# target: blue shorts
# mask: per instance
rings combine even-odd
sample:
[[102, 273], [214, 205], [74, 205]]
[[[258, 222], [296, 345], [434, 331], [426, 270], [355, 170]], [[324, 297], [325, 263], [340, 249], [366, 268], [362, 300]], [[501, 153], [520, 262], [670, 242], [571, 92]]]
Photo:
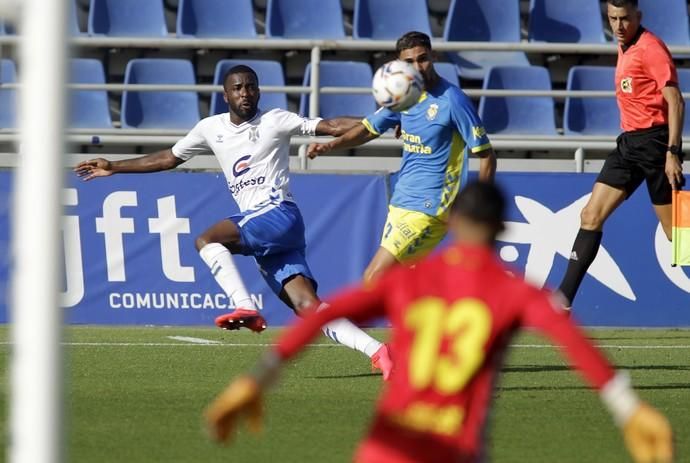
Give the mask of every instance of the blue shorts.
[[262, 275], [273, 292], [279, 295], [283, 288], [284, 283], [290, 278], [300, 274], [311, 280], [316, 291], [317, 284], [310, 270], [305, 257], [305, 232], [304, 223], [300, 212], [296, 204], [292, 202], [283, 202], [279, 204], [270, 204], [260, 209], [246, 212], [229, 217], [238, 227], [241, 237], [241, 254], [253, 256]]

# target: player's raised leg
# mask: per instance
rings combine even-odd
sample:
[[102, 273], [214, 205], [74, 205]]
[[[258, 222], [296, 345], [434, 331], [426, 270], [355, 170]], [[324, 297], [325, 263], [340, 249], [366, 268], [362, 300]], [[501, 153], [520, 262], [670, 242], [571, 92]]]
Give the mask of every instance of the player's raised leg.
[[[363, 277], [365, 283], [374, 281], [381, 275], [396, 264], [400, 263], [409, 265], [431, 252], [442, 240], [446, 233], [446, 223], [438, 218], [420, 212], [389, 206], [389, 212], [381, 239], [381, 245], [365, 270]], [[385, 366], [390, 360], [390, 352], [385, 344], [372, 358], [372, 367], [383, 370], [386, 379]]]
[[[279, 294], [282, 300], [297, 313], [307, 308], [320, 304], [319, 310], [328, 306], [320, 301], [316, 293], [315, 283], [303, 257], [299, 252], [291, 252], [281, 256], [270, 256], [256, 261], [261, 261], [262, 272], [268, 279], [273, 274], [279, 279], [289, 271], [299, 271], [301, 272], [285, 277], [282, 281], [282, 289]], [[372, 359], [372, 365], [382, 371], [384, 379], [388, 380], [393, 368], [393, 364], [387, 346], [379, 342], [347, 319], [338, 319], [323, 326], [322, 330], [326, 336], [338, 343], [363, 353]]]
[[243, 327], [259, 332], [266, 328], [266, 322], [258, 312], [245, 286], [230, 251], [238, 251], [242, 242], [239, 230], [235, 223], [228, 219], [217, 223], [201, 234], [196, 241], [196, 247], [202, 259], [208, 266], [217, 282], [226, 294], [234, 302], [235, 310], [216, 319], [216, 325], [223, 329], [234, 330]]
[[603, 224], [614, 210], [624, 201], [627, 195], [626, 191], [597, 181], [593, 188], [591, 197], [581, 213], [581, 226], [574, 243], [566, 273], [559, 289], [567, 301], [567, 305], [570, 306], [588, 269], [596, 257], [601, 241]]

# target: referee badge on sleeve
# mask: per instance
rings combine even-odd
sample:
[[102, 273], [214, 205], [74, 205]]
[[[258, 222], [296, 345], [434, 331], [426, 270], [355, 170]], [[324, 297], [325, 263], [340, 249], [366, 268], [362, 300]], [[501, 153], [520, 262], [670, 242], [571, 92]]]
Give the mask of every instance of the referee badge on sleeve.
[[627, 93], [631, 93], [633, 92], [632, 81], [632, 77], [627, 77], [622, 79], [620, 84], [622, 92]]

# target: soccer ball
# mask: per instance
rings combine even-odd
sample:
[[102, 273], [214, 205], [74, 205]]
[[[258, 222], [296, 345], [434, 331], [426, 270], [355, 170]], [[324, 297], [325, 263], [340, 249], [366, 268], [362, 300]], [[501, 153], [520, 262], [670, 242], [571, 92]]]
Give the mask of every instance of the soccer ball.
[[396, 112], [405, 110], [414, 105], [418, 101], [423, 89], [423, 80], [419, 72], [410, 63], [400, 60], [395, 60], [387, 63], [380, 67], [376, 72], [373, 79], [372, 86], [373, 95], [378, 105], [389, 109]]

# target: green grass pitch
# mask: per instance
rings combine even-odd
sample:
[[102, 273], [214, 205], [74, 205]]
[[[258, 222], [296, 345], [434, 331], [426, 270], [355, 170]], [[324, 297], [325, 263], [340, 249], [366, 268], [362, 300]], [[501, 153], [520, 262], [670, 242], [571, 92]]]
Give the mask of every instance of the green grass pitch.
[[[248, 369], [279, 331], [269, 330], [261, 335], [245, 332], [224, 332], [212, 329], [71, 327], [66, 330], [67, 417], [66, 442], [68, 462], [205, 462], [300, 462], [349, 462], [357, 440], [363, 435], [381, 384], [381, 376], [371, 374], [367, 358], [322, 338], [305, 354], [285, 368], [279, 386], [268, 394], [265, 428], [261, 437], [240, 432], [232, 447], [219, 447], [209, 442], [202, 430], [201, 412], [209, 400], [227, 383], [228, 379]], [[559, 354], [536, 336], [526, 335], [515, 340], [516, 347], [508, 358], [497, 390], [489, 434], [492, 462], [629, 462], [620, 437], [598, 399], [577, 375], [569, 370]], [[690, 461], [690, 330], [591, 330], [590, 334], [616, 365], [629, 371], [640, 394], [668, 415], [674, 427], [678, 461]], [[0, 329], [0, 349], [6, 365], [9, 353], [7, 327]], [[173, 336], [207, 339], [221, 344], [197, 345]], [[6, 444], [8, 429], [4, 419], [1, 435]], [[7, 417], [7, 396], [4, 392], [0, 397]], [[378, 330], [373, 334], [384, 339], [386, 331]], [[7, 367], [2, 376], [7, 385]]]

